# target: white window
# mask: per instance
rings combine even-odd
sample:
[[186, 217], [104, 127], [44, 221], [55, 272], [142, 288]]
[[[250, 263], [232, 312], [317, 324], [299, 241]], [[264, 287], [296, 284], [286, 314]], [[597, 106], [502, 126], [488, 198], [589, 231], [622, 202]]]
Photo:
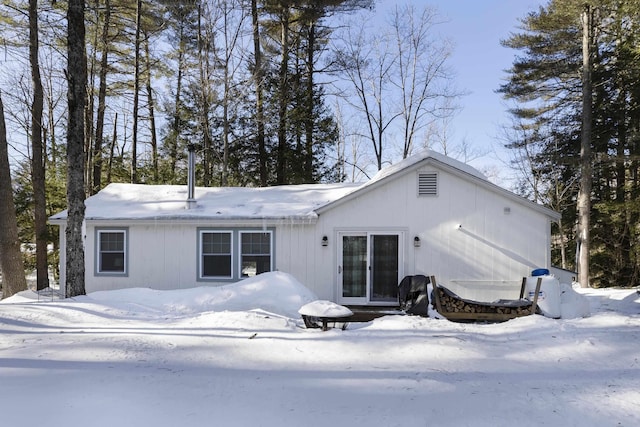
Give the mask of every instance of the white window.
[[437, 196], [438, 192], [438, 174], [435, 172], [422, 172], [418, 174], [418, 195], [423, 196], [421, 195]]
[[237, 280], [273, 270], [273, 230], [231, 229], [227, 230], [198, 228], [198, 279], [203, 281], [228, 280]]
[[126, 275], [128, 266], [127, 263], [128, 256], [127, 251], [127, 229], [96, 229], [97, 241], [97, 274], [112, 275]]
[[240, 267], [241, 277], [255, 276], [257, 274], [272, 271], [272, 249], [271, 245], [272, 241], [270, 231], [262, 231], [258, 232], [250, 231], [240, 231]]
[[232, 278], [232, 270], [233, 246], [232, 239], [233, 235], [231, 231], [203, 231], [200, 231], [200, 278]]

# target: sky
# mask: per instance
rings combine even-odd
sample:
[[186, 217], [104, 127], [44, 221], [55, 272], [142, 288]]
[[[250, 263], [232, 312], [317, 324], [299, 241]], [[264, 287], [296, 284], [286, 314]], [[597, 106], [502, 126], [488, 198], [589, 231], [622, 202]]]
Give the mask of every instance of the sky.
[[502, 167], [497, 157], [507, 159], [501, 147], [502, 143], [499, 139], [501, 125], [510, 122], [506, 104], [497, 90], [507, 76], [505, 71], [511, 67], [517, 52], [501, 45], [500, 41], [509, 37], [510, 33], [518, 32], [519, 20], [540, 7], [547, 4], [546, 0], [428, 0], [448, 21], [439, 26], [443, 35], [454, 42], [454, 49], [449, 66], [455, 71], [458, 88], [469, 93], [459, 101], [462, 109], [451, 124], [452, 138], [456, 141], [465, 140], [488, 155], [471, 163], [477, 167], [494, 163]]

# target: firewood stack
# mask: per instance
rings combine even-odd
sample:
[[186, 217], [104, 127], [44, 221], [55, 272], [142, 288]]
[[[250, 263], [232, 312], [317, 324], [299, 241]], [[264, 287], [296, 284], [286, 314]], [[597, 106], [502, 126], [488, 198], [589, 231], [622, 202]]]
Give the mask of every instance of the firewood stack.
[[530, 306], [518, 306], [510, 307], [495, 305], [491, 305], [491, 303], [475, 303], [452, 297], [440, 287], [435, 289], [438, 294], [441, 306], [444, 313], [490, 313], [510, 315], [517, 317], [529, 314]]

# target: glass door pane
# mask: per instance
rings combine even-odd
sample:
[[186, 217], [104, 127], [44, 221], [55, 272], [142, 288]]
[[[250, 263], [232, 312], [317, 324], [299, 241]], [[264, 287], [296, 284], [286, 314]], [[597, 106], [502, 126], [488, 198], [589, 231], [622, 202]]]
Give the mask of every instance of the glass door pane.
[[347, 235], [342, 235], [342, 297], [348, 298], [357, 297], [366, 297], [367, 259], [367, 236]]
[[399, 239], [398, 235], [371, 235], [371, 252], [372, 264], [370, 301], [385, 301], [392, 302], [397, 301], [397, 296], [399, 260]]

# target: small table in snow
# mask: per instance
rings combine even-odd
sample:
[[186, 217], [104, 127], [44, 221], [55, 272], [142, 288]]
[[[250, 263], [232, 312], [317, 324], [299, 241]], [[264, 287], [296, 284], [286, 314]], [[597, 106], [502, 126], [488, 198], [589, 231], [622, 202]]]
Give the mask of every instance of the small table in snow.
[[331, 322], [335, 323], [340, 322], [344, 322], [343, 329], [346, 328], [348, 320], [354, 313], [348, 308], [326, 300], [317, 300], [307, 304], [302, 307], [298, 311], [301, 315], [306, 327], [309, 328], [320, 328], [324, 331], [328, 331], [328, 324]]

